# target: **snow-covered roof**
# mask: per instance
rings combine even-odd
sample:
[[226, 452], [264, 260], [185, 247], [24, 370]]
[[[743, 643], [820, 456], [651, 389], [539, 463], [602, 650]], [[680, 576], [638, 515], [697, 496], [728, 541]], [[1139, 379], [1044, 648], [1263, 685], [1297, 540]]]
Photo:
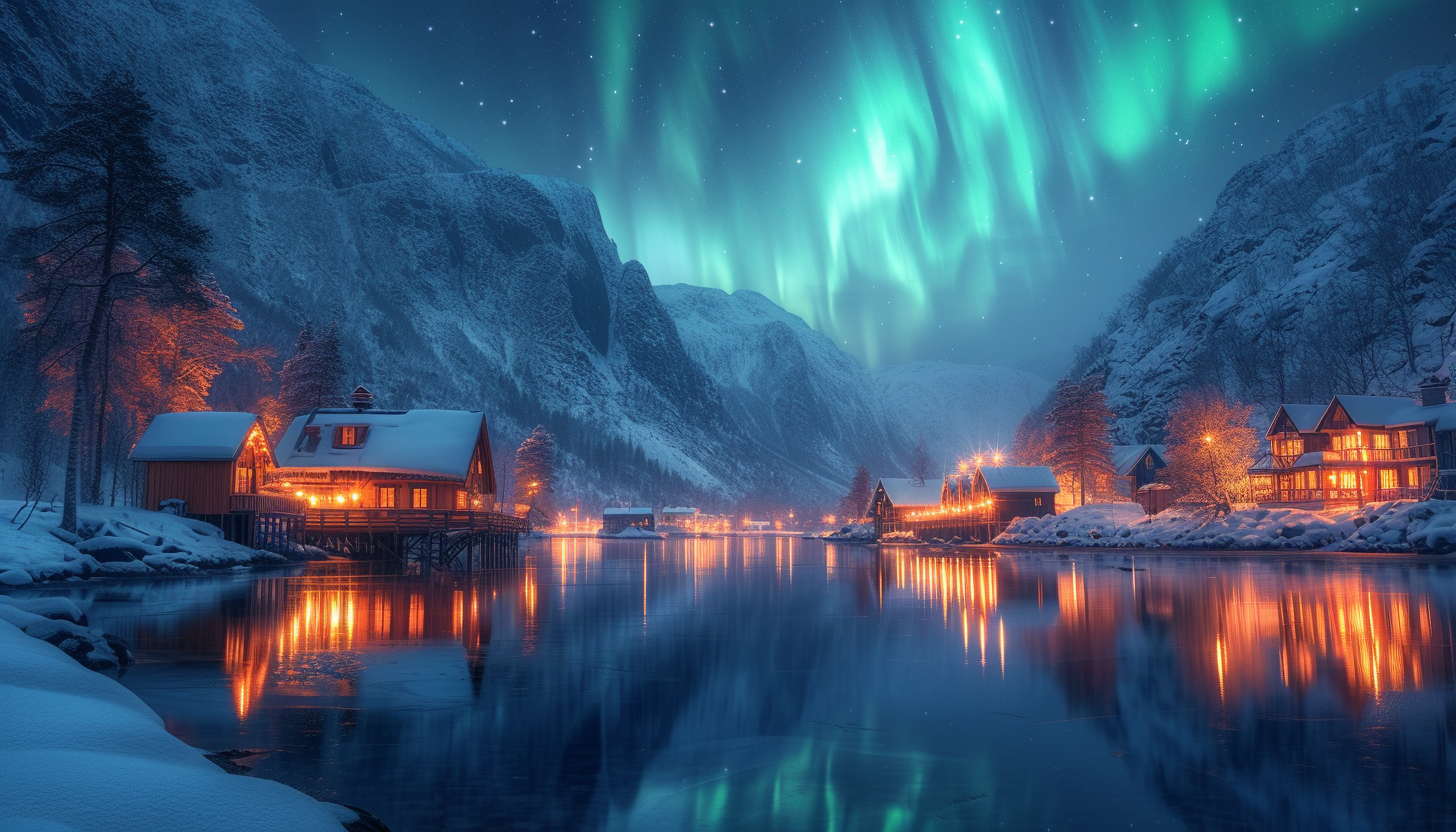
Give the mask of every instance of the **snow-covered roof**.
[[667, 507], [662, 510], [663, 515], [692, 514], [697, 514], [699, 509], [692, 507]]
[[940, 504], [941, 489], [939, 481], [922, 481], [905, 478], [880, 478], [878, 488], [883, 490], [892, 505], [897, 507], [918, 506], [936, 506]]
[[1160, 468], [1165, 466], [1166, 446], [1160, 445], [1143, 444], [1139, 445], [1117, 445], [1111, 447], [1111, 457], [1117, 476], [1129, 476], [1145, 454], [1151, 452], [1156, 458], [1155, 466]]
[[1019, 492], [1060, 493], [1060, 487], [1051, 469], [1045, 466], [1030, 466], [1024, 467], [1007, 466], [1003, 467], [981, 467], [977, 473], [990, 493]]
[[1433, 408], [1423, 408], [1408, 398], [1391, 396], [1347, 396], [1341, 395], [1334, 398], [1326, 410], [1331, 413], [1337, 404], [1344, 409], [1353, 424], [1364, 426], [1390, 427], [1425, 423], [1433, 414]]
[[603, 509], [603, 516], [649, 516], [653, 514], [653, 509], [649, 507], [611, 507]]
[[251, 413], [207, 411], [167, 413], [156, 416], [133, 448], [130, 458], [135, 461], [226, 461], [236, 458], [258, 417]]
[[[279, 468], [362, 471], [451, 478], [462, 481], [467, 479], [474, 451], [483, 429], [484, 414], [476, 411], [439, 410], [381, 411], [346, 411], [342, 409], [318, 412], [294, 418], [278, 444], [276, 454]], [[334, 447], [334, 428], [349, 426], [369, 428], [360, 447]], [[311, 452], [302, 439], [306, 425], [320, 429], [319, 440]]]
[[1311, 433], [1316, 431], [1323, 415], [1327, 409], [1327, 405], [1299, 404], [1282, 404], [1271, 422], [1271, 432], [1274, 424], [1278, 424], [1280, 412], [1287, 416], [1298, 432], [1303, 433]]
[[1324, 460], [1324, 454], [1320, 451], [1304, 452], [1293, 464], [1292, 468], [1300, 468], [1321, 465]]

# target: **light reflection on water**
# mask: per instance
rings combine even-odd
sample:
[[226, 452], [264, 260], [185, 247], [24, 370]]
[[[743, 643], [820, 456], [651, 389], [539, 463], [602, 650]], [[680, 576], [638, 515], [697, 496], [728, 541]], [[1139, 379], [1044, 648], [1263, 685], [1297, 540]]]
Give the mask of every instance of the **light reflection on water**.
[[827, 547], [816, 541], [781, 538], [632, 543], [566, 539], [530, 543], [515, 568], [436, 578], [366, 577], [332, 564], [291, 575], [99, 585], [70, 590], [101, 625], [133, 642], [142, 663], [123, 678], [184, 740], [199, 747], [270, 749], [255, 770], [330, 800], [366, 806], [399, 830], [495, 828], [909, 829], [1004, 825], [1008, 828], [1433, 829], [1456, 826], [1456, 785], [1450, 765], [1456, 571], [1440, 562], [1028, 553], [947, 556], [922, 549]]

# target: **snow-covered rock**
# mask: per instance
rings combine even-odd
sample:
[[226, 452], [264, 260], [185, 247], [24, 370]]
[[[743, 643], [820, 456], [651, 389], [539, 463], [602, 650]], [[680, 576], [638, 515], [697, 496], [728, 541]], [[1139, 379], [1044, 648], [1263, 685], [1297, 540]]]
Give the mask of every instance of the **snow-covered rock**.
[[68, 599], [56, 598], [15, 599], [8, 596], [0, 596], [0, 621], [5, 621], [32, 637], [56, 646], [87, 669], [95, 671], [112, 671], [131, 665], [134, 661], [129, 645], [117, 637], [87, 626], [86, 616]]
[[17, 830], [180, 832], [203, 829], [315, 832], [339, 832], [342, 823], [328, 807], [286, 786], [266, 780], [229, 774], [166, 731], [160, 718], [135, 696], [111, 678], [86, 670], [53, 646], [28, 636], [6, 620], [0, 619], [0, 713], [6, 716], [0, 740], [0, 829]]
[[831, 541], [850, 542], [875, 542], [876, 538], [874, 523], [846, 524], [840, 530], [824, 535], [823, 539]]
[[639, 540], [665, 540], [667, 535], [635, 526], [629, 526], [619, 531], [614, 533], [598, 533], [598, 537], [606, 539]]
[[[1167, 415], [1185, 389], [1203, 383], [1212, 367], [1223, 366], [1231, 381], [1246, 389], [1243, 396], [1272, 408], [1278, 401], [1326, 403], [1331, 394], [1395, 393], [1414, 390], [1417, 380], [1442, 366], [1451, 350], [1452, 275], [1456, 252], [1456, 64], [1401, 73], [1359, 99], [1332, 108], [1292, 134], [1278, 151], [1244, 167], [1227, 183], [1206, 221], [1178, 242], [1109, 318], [1108, 329], [1087, 347], [1075, 371], [1105, 373], [1109, 403], [1120, 418], [1114, 427], [1121, 442], [1158, 441], [1163, 435]], [[1401, 281], [1394, 291], [1408, 304], [1414, 368], [1407, 364], [1402, 322], [1375, 311], [1396, 328], [1359, 345], [1350, 340], [1358, 332], [1332, 315], [1332, 307], [1370, 315], [1377, 292], [1358, 282], [1379, 274], [1376, 256], [1384, 258]], [[1232, 349], [1246, 351], [1242, 368], [1223, 354]], [[1284, 355], [1284, 367], [1260, 366]]]
[[1115, 548], [1127, 547], [1236, 550], [1326, 550], [1356, 552], [1414, 552], [1440, 555], [1456, 551], [1456, 502], [1407, 500], [1357, 507], [1319, 511], [1290, 508], [1254, 508], [1216, 517], [1211, 510], [1174, 508], [1149, 517], [1134, 503], [1087, 505], [1057, 515], [1017, 520], [992, 542], [1002, 545], [1098, 547]]
[[7, 521], [21, 504], [16, 501], [0, 501], [0, 565], [0, 581], [13, 585], [78, 576], [152, 575], [281, 563], [287, 559], [277, 554], [251, 549], [225, 540], [216, 526], [175, 515], [127, 508], [83, 506], [79, 513], [79, 536], [72, 536], [59, 529], [60, 506], [43, 505], [32, 514], [27, 510], [16, 523]]

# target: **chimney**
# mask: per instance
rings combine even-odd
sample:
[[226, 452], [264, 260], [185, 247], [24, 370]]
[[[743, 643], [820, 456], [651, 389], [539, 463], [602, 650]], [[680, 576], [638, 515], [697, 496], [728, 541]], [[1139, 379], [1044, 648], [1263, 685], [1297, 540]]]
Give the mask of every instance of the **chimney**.
[[362, 412], [373, 407], [374, 399], [372, 392], [362, 385], [356, 387], [352, 392], [350, 396], [350, 403], [357, 411]]
[[1447, 403], [1446, 391], [1450, 384], [1450, 377], [1431, 376], [1423, 380], [1419, 385], [1421, 406], [1426, 407], [1442, 405]]

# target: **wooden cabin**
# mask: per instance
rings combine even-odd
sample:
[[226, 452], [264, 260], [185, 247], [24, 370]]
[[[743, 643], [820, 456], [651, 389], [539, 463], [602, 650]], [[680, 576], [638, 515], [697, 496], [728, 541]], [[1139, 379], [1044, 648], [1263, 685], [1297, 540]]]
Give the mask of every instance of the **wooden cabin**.
[[146, 487], [143, 508], [158, 511], [166, 500], [182, 500], [188, 516], [213, 520], [233, 511], [235, 498], [240, 495], [256, 495], [268, 480], [276, 464], [265, 430], [257, 415], [250, 413], [209, 411], [167, 413], [156, 416], [131, 451], [130, 459], [145, 466]]
[[1420, 403], [1396, 396], [1336, 396], [1327, 406], [1282, 405], [1266, 433], [1271, 449], [1266, 461], [1249, 470], [1254, 501], [1262, 505], [1303, 507], [1317, 509], [1402, 499], [1424, 499], [1433, 482], [1444, 469], [1456, 472], [1456, 453], [1449, 453], [1452, 470], [1438, 459], [1438, 445], [1444, 443], [1456, 452], [1456, 404], [1446, 403], [1447, 379], [1427, 379], [1421, 386]]
[[415, 510], [479, 512], [494, 508], [496, 487], [485, 415], [478, 411], [436, 410], [387, 411], [370, 409], [366, 403], [352, 408], [320, 409], [294, 419], [276, 447], [277, 468], [268, 492], [298, 500], [307, 509], [366, 509], [400, 512]]
[[1171, 491], [1168, 487], [1153, 487], [1161, 484], [1156, 482], [1156, 473], [1166, 467], [1166, 445], [1141, 444], [1111, 446], [1111, 457], [1120, 494], [1139, 503], [1150, 516], [1168, 508]]
[[876, 535], [881, 536], [899, 530], [899, 524], [925, 514], [939, 510], [941, 505], [941, 484], [930, 481], [914, 480], [907, 478], [881, 478], [877, 483], [870, 505], [870, 515], [875, 525]]
[[656, 527], [655, 513], [651, 507], [612, 507], [603, 509], [601, 533], [606, 534], [616, 534], [631, 526], [648, 531], [654, 531]]
[[980, 467], [975, 471], [972, 488], [972, 501], [984, 509], [986, 521], [995, 524], [1006, 524], [1020, 517], [1039, 517], [1055, 513], [1055, 498], [1061, 488], [1050, 468], [1043, 466]]

